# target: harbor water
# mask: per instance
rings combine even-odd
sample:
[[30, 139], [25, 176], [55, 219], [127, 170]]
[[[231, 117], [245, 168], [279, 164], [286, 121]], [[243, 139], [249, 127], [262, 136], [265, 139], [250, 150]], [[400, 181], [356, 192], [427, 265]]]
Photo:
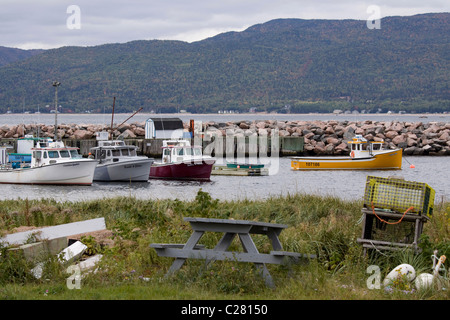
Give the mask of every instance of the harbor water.
[[[347, 171], [343, 170], [329, 171], [291, 171], [289, 158], [280, 158], [278, 162], [279, 167], [276, 173], [266, 176], [211, 176], [211, 182], [152, 180], [148, 182], [130, 183], [117, 183], [95, 182], [90, 186], [79, 186], [1, 185], [0, 199], [34, 199], [49, 198], [59, 201], [84, 201], [118, 196], [133, 197], [140, 199], [168, 199], [193, 200], [200, 189], [210, 194], [214, 199], [227, 200], [261, 199], [298, 193], [336, 196], [346, 200], [363, 199], [367, 176], [389, 177], [393, 176], [402, 177], [406, 180], [426, 183], [436, 191], [435, 204], [443, 200], [450, 201], [450, 162], [448, 157], [413, 156], [415, 157], [404, 157], [402, 170], [384, 171]], [[414, 164], [414, 168], [410, 168], [410, 164]]]
[[[140, 122], [144, 122], [149, 118], [159, 118], [174, 117], [179, 118], [184, 122], [191, 120], [207, 122], [210, 121], [221, 122], [250, 120], [270, 120], [293, 121], [299, 120], [310, 121], [320, 120], [325, 121], [331, 120], [342, 121], [363, 121], [367, 120], [378, 121], [393, 121], [416, 122], [450, 122], [450, 114], [355, 114], [341, 114], [337, 115], [333, 114], [260, 114], [256, 113], [244, 114], [229, 113], [227, 114], [188, 114], [184, 113], [172, 114], [159, 114], [137, 113], [131, 118], [132, 114], [115, 114], [113, 119], [116, 126], [130, 118], [127, 123]], [[0, 125], [39, 124], [54, 125], [55, 121], [55, 114], [43, 113], [36, 114], [30, 113], [22, 114], [4, 114], [0, 115]], [[59, 124], [104, 124], [110, 127], [112, 118], [111, 114], [65, 114], [57, 113], [57, 120]]]
[[[434, 156], [409, 156], [403, 158], [402, 170], [388, 171], [292, 171], [290, 158], [273, 158], [271, 174], [267, 176], [211, 176], [211, 182], [153, 180], [141, 183], [105, 183], [95, 182], [90, 186], [53, 186], [31, 185], [1, 185], [0, 199], [33, 199], [50, 198], [59, 201], [81, 201], [120, 196], [129, 196], [141, 199], [168, 199], [193, 200], [200, 189], [210, 194], [213, 198], [223, 200], [263, 199], [297, 193], [302, 193], [335, 196], [344, 199], [363, 199], [367, 175], [386, 177], [394, 176], [402, 177], [406, 180], [426, 183], [436, 191], [435, 203], [445, 200], [450, 202], [450, 158]], [[449, 122], [450, 115], [366, 115], [362, 114], [332, 115], [309, 114], [305, 115], [240, 114], [208, 115], [182, 114], [168, 115], [138, 114], [127, 122], [142, 122], [151, 117], [178, 117], [186, 122], [190, 120], [222, 122], [248, 120], [302, 120], [311, 121], [318, 120], [359, 121], [370, 120], [374, 121], [437, 122]], [[54, 124], [54, 114], [7, 114], [0, 116], [0, 125], [10, 125], [38, 123]], [[58, 123], [101, 124], [110, 125], [111, 116], [86, 114], [58, 114]], [[118, 114], [114, 116], [118, 123], [128, 118], [129, 114]], [[409, 167], [413, 164], [414, 168]]]

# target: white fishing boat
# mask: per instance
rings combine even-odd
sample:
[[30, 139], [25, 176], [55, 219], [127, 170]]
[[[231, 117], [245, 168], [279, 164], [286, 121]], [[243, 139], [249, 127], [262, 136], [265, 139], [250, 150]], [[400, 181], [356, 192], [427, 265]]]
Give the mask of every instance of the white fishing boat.
[[138, 147], [131, 145], [126, 145], [124, 141], [120, 140], [98, 140], [98, 146], [90, 149], [91, 156], [98, 161], [94, 175], [94, 181], [111, 181], [144, 182], [149, 180], [150, 168], [154, 159], [143, 156], [138, 156], [136, 151]]
[[93, 181], [94, 172], [96, 164], [95, 160], [83, 158], [78, 152], [78, 148], [72, 147], [66, 147], [62, 141], [54, 141], [50, 139], [37, 142], [36, 146], [31, 149], [31, 163], [22, 163], [19, 168], [14, 168], [8, 160], [8, 156], [5, 149], [1, 150], [0, 183], [15, 184], [40, 184], [63, 185], [91, 185]]

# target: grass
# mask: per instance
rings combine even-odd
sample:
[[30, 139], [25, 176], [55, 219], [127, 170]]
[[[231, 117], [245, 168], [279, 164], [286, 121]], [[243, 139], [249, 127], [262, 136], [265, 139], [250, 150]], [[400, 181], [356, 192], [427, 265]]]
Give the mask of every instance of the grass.
[[[0, 300], [74, 300], [139, 300], [143, 299], [162, 300], [245, 300], [249, 299], [290, 300], [412, 300], [449, 300], [449, 282], [445, 282], [446, 290], [433, 289], [418, 291], [399, 287], [392, 290], [369, 289], [367, 283], [370, 274], [365, 271], [371, 265], [378, 265], [381, 271], [381, 280], [396, 266], [403, 263], [411, 263], [419, 272], [431, 272], [432, 261], [430, 257], [434, 250], [450, 257], [449, 225], [450, 203], [439, 203], [430, 222], [425, 224], [421, 245], [422, 253], [417, 255], [409, 251], [391, 252], [372, 252], [364, 257], [362, 247], [355, 240], [361, 235], [361, 201], [345, 201], [337, 198], [298, 194], [261, 200], [219, 201], [212, 198], [200, 189], [194, 201], [166, 200], [139, 200], [131, 197], [75, 202], [58, 202], [46, 199], [36, 200], [5, 200], [0, 202], [0, 230], [5, 233], [21, 226], [47, 226], [100, 217], [104, 217], [108, 228], [113, 232], [107, 242], [87, 236], [84, 241], [89, 247], [89, 254], [101, 253], [103, 257], [95, 273], [85, 274], [80, 283], [81, 289], [68, 290], [66, 267], [61, 265], [55, 257], [45, 257], [44, 262], [44, 277], [36, 280], [29, 272], [36, 265], [2, 247], [0, 261]], [[153, 243], [184, 243], [192, 233], [190, 227], [182, 218], [189, 216], [252, 220], [285, 224], [290, 226], [279, 235], [285, 250], [306, 253], [316, 254], [317, 258], [307, 263], [288, 266], [267, 265], [276, 284], [276, 289], [267, 288], [257, 269], [252, 264], [229, 261], [214, 262], [208, 265], [199, 260], [188, 260], [178, 273], [168, 278], [163, 277], [174, 259], [159, 257], [149, 245]], [[209, 247], [214, 246], [220, 235], [207, 232], [200, 242]], [[255, 236], [254, 241], [261, 252], [272, 250], [263, 236]], [[238, 249], [240, 244], [236, 239], [231, 248]]]

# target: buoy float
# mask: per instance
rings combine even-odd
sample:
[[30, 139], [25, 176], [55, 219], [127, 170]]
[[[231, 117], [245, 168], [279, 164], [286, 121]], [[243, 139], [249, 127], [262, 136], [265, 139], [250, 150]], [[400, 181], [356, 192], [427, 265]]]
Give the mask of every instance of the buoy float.
[[412, 164], [411, 163], [410, 168], [415, 168], [415, 165]]
[[435, 281], [439, 288], [440, 289], [441, 282], [435, 280], [439, 280], [439, 270], [441, 266], [445, 261], [447, 256], [443, 255], [439, 258], [439, 259], [434, 269], [433, 274], [427, 273], [423, 273], [418, 276], [415, 280], [414, 284], [418, 290], [422, 289], [426, 289], [430, 287]]
[[383, 286], [388, 286], [392, 284], [397, 278], [401, 276], [405, 276], [408, 281], [410, 281], [414, 280], [415, 276], [416, 275], [415, 270], [411, 265], [407, 264], [401, 264], [394, 268], [386, 277], [383, 282]]

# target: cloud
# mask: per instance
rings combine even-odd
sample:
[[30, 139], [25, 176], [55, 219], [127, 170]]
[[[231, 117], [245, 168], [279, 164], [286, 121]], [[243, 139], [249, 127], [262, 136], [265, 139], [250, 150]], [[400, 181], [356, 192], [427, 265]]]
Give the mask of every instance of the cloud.
[[[396, 15], [410, 15], [429, 12], [448, 12], [450, 5], [447, 0], [438, 0], [422, 1], [414, 0], [406, 1], [402, 0], [356, 1], [345, 0], [336, 2], [329, 0], [322, 1], [276, 0], [211, 0], [207, 1], [193, 0], [135, 0], [121, 1], [117, 0], [103, 1], [81, 0], [2, 0], [0, 15], [0, 28], [1, 32], [0, 45], [23, 48], [52, 48], [70, 45], [87, 46], [136, 40], [165, 39], [188, 41], [197, 41], [227, 31], [240, 31], [252, 25], [279, 18], [324, 19], [368, 19], [367, 8], [371, 5], [379, 6], [382, 17]], [[71, 29], [67, 27], [67, 20], [73, 18], [71, 13], [67, 13], [67, 8], [74, 4], [80, 8], [80, 29]]]

